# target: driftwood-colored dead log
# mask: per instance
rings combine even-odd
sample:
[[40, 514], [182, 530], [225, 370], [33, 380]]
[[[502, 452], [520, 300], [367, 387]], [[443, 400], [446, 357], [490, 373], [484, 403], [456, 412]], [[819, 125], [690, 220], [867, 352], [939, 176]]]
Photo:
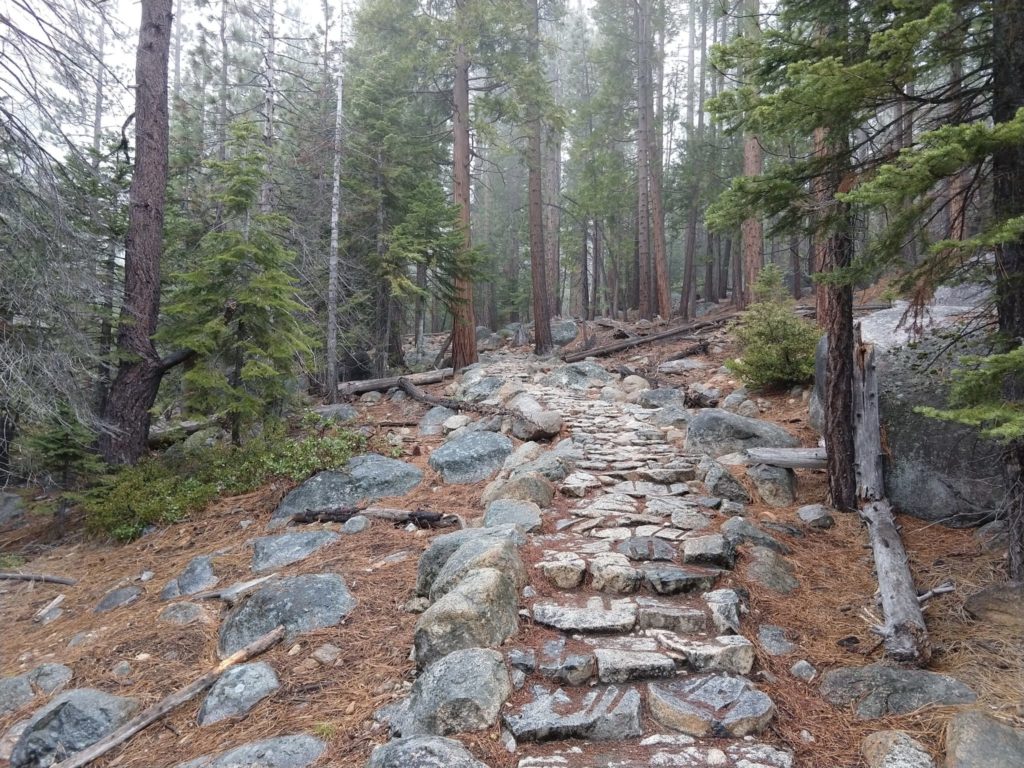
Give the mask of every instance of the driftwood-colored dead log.
[[455, 371], [451, 368], [445, 368], [439, 370], [407, 375], [360, 381], [343, 382], [338, 385], [338, 395], [352, 395], [375, 391], [384, 391], [399, 386], [399, 381], [404, 378], [411, 380], [415, 384], [431, 384], [438, 383], [453, 376]]
[[679, 352], [663, 359], [661, 363], [681, 360], [696, 355], [705, 354], [709, 351], [710, 342], [706, 339], [700, 339], [697, 343], [685, 348]]
[[932, 651], [918, 595], [910, 569], [908, 556], [894, 521], [891, 506], [885, 498], [883, 472], [878, 380], [874, 346], [861, 341], [859, 323], [856, 327], [854, 378], [855, 469], [858, 495], [862, 504], [860, 516], [866, 525], [874, 558], [885, 624], [875, 630], [883, 639], [886, 656], [895, 662], [906, 665], [923, 666], [930, 660]]
[[171, 694], [134, 717], [122, 726], [96, 743], [58, 763], [54, 768], [81, 768], [125, 742], [144, 729], [178, 707], [190, 701], [215, 683], [226, 670], [239, 663], [259, 655], [280, 641], [285, 635], [284, 627], [279, 626], [246, 646], [222, 661], [215, 667], [185, 687]]
[[751, 448], [744, 452], [745, 464], [749, 466], [759, 464], [795, 469], [824, 469], [826, 465], [826, 453], [824, 448]]
[[40, 582], [72, 586], [77, 585], [77, 580], [70, 578], [44, 574], [17, 572], [2, 572], [0, 575], [0, 580]]
[[491, 415], [509, 415], [508, 411], [500, 407], [451, 398], [442, 398], [429, 395], [419, 388], [412, 377], [401, 377], [398, 382], [398, 387], [416, 401], [435, 406], [439, 406], [459, 411], [467, 411]]
[[693, 323], [686, 324], [669, 330], [646, 336], [630, 338], [592, 349], [564, 354], [562, 358], [566, 363], [580, 362], [588, 357], [598, 357], [605, 356], [641, 345], [644, 345], [674, 338], [695, 331], [717, 326], [726, 322], [737, 314], [735, 311], [713, 319], [703, 320]]

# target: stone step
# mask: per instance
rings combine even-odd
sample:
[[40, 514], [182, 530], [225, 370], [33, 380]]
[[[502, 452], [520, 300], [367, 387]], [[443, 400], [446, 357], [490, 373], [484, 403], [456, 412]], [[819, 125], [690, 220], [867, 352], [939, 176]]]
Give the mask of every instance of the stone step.
[[770, 745], [751, 741], [721, 742], [695, 739], [686, 735], [661, 733], [617, 743], [582, 743], [571, 747], [533, 746], [521, 750], [517, 768], [647, 768], [652, 765], [661, 768], [794, 768], [795, 760], [791, 753]]
[[504, 723], [517, 742], [538, 742], [576, 738], [597, 741], [616, 741], [642, 736], [642, 696], [637, 688], [612, 685], [583, 689], [566, 689], [534, 684], [529, 702], [503, 716]]

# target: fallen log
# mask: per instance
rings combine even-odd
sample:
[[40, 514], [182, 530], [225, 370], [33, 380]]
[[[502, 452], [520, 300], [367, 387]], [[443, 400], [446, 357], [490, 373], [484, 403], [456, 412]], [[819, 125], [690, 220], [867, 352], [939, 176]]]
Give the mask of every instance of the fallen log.
[[826, 454], [824, 448], [751, 448], [744, 451], [745, 465], [764, 464], [778, 467], [796, 469], [824, 469], [826, 465]]
[[589, 357], [598, 357], [605, 356], [637, 346], [674, 338], [681, 335], [695, 331], [720, 325], [736, 315], [737, 311], [731, 311], [724, 315], [716, 318], [683, 325], [670, 330], [646, 336], [630, 338], [592, 349], [569, 353], [562, 356], [563, 361], [567, 363], [579, 362]]
[[858, 496], [862, 503], [860, 516], [866, 525], [874, 558], [885, 625], [874, 629], [882, 637], [886, 656], [899, 664], [923, 666], [930, 660], [932, 651], [918, 595], [909, 566], [909, 559], [894, 521], [891, 506], [885, 498], [883, 473], [878, 381], [874, 347], [861, 341], [859, 323], [855, 329], [854, 390], [855, 466]]
[[66, 596], [62, 593], [48, 603], [37, 611], [32, 620], [35, 623], [42, 621], [49, 612], [57, 608], [65, 601]]
[[411, 377], [401, 377], [398, 381], [398, 387], [416, 401], [430, 405], [444, 407], [459, 411], [468, 411], [490, 415], [509, 415], [508, 411], [500, 407], [451, 398], [441, 398], [426, 394], [417, 386], [417, 382], [413, 381]]
[[21, 581], [50, 583], [62, 585], [73, 586], [77, 584], [77, 580], [70, 578], [44, 574], [17, 572], [0, 572], [0, 580]]
[[219, 599], [231, 605], [235, 604], [238, 600], [252, 592], [260, 585], [277, 577], [279, 573], [275, 572], [271, 574], [247, 581], [234, 584], [224, 588], [201, 592], [191, 596], [191, 600], [208, 599]]
[[222, 661], [215, 667], [185, 687], [171, 694], [134, 717], [122, 726], [101, 740], [55, 765], [54, 768], [80, 768], [95, 760], [126, 741], [179, 706], [190, 701], [202, 692], [213, 685], [227, 669], [262, 653], [280, 641], [285, 635], [284, 626], [278, 626]]
[[661, 363], [670, 362], [684, 359], [694, 355], [703, 354], [707, 354], [709, 347], [709, 341], [706, 339], [700, 339], [697, 343], [685, 348], [681, 351], [675, 354], [661, 360]]
[[454, 371], [451, 367], [428, 372], [360, 381], [343, 382], [338, 384], [338, 394], [343, 395], [351, 395], [374, 391], [384, 391], [399, 386], [400, 379], [406, 378], [417, 384], [431, 384], [438, 383], [454, 375]]

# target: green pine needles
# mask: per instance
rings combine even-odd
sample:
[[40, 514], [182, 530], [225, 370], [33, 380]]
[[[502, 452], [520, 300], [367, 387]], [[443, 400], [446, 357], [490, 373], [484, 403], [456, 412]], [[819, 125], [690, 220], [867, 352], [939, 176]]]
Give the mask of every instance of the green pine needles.
[[206, 234], [199, 243], [195, 267], [177, 276], [176, 289], [166, 307], [168, 323], [159, 336], [167, 343], [196, 351], [196, 363], [183, 375], [190, 408], [203, 412], [220, 414], [230, 425], [233, 443], [239, 443], [242, 427], [264, 421], [287, 394], [287, 382], [300, 359], [310, 353], [313, 341], [298, 317], [303, 308], [296, 298], [295, 280], [289, 272], [296, 255], [285, 248], [281, 239], [288, 222], [281, 216], [260, 212], [256, 203], [266, 176], [264, 151], [253, 123], [240, 123], [233, 126], [228, 160], [211, 164], [212, 176], [221, 213], [221, 226]]
[[773, 264], [768, 264], [762, 269], [754, 289], [756, 299], [732, 327], [733, 334], [740, 346], [741, 357], [726, 362], [727, 367], [734, 372], [750, 387], [769, 388], [806, 383], [812, 379], [814, 371], [814, 355], [819, 333], [814, 325], [794, 314], [794, 301], [786, 296], [781, 269]]

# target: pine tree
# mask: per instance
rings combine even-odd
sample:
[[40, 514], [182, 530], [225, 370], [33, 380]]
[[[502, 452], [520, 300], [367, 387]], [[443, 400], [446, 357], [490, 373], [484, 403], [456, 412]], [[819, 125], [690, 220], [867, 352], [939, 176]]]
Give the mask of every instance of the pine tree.
[[239, 122], [232, 127], [228, 159], [210, 166], [223, 216], [222, 227], [208, 233], [200, 242], [195, 269], [176, 276], [177, 287], [165, 309], [168, 321], [160, 339], [195, 352], [197, 361], [185, 374], [192, 408], [225, 417], [230, 427], [233, 442], [239, 444], [244, 426], [267, 419], [286, 395], [289, 376], [293, 374], [297, 360], [311, 351], [311, 340], [296, 314], [303, 308], [295, 297], [295, 280], [288, 271], [296, 256], [282, 244], [282, 235], [289, 223], [279, 215], [258, 212], [265, 171], [264, 146], [253, 123]]

